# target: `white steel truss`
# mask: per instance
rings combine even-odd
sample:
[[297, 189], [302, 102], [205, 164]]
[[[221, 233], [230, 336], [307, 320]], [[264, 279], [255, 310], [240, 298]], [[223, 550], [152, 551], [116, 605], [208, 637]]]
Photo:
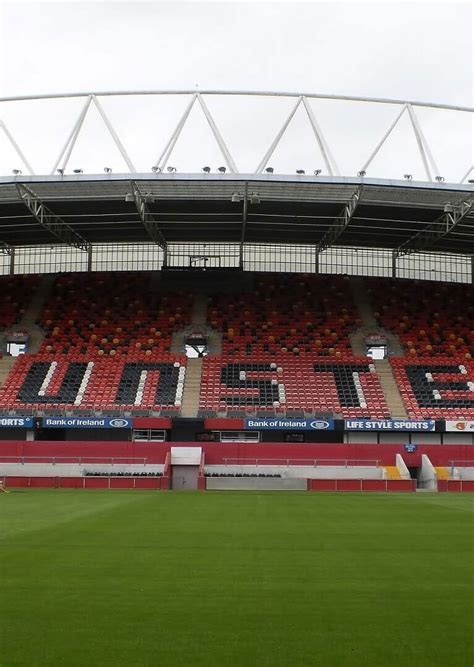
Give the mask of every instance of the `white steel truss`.
[[132, 181], [131, 183], [133, 198], [141, 221], [147, 233], [152, 241], [166, 251], [167, 244], [162, 232], [157, 221], [154, 218], [147, 205], [150, 195], [142, 194], [136, 182]]
[[35, 172], [17, 143], [8, 129], [5, 123], [0, 119], [0, 129], [2, 129], [5, 135], [17, 154], [23, 164], [27, 169], [32, 176]]
[[445, 212], [428, 227], [422, 231], [417, 233], [396, 249], [395, 254], [397, 256], [407, 255], [422, 251], [432, 246], [449, 233], [470, 214], [474, 205], [474, 199], [469, 197], [455, 205], [447, 204]]
[[[191, 110], [197, 100], [221, 153], [227, 169], [231, 174], [238, 174], [240, 170], [226, 143], [206, 102], [206, 98], [213, 96], [268, 97], [294, 99], [295, 103], [276, 134], [274, 139], [256, 167], [254, 174], [262, 173], [294, 117], [300, 105], [304, 108], [313, 132], [315, 142], [322, 156], [325, 169], [330, 176], [340, 175], [340, 170], [309, 100], [330, 100], [334, 101], [392, 105], [398, 107], [398, 114], [363, 164], [359, 172], [366, 172], [384, 145], [405, 112], [408, 114], [418, 151], [420, 155], [427, 181], [443, 181], [432, 150], [423, 131], [416, 112], [416, 108], [426, 108], [467, 113], [474, 111], [472, 107], [456, 105], [446, 105], [421, 101], [341, 95], [332, 95], [320, 93], [307, 93], [233, 90], [229, 91], [209, 90], [202, 91], [176, 90], [112, 91], [29, 96], [21, 96], [0, 98], [0, 109], [2, 102], [26, 102], [31, 100], [79, 98], [85, 101], [54, 165], [50, 174], [58, 172], [64, 174], [91, 105], [95, 106], [103, 121], [106, 129], [123, 159], [130, 173], [135, 174], [136, 170], [128, 152], [106, 113], [100, 100], [107, 97], [124, 97], [149, 95], [154, 96], [183, 96], [191, 98], [183, 114], [153, 167], [154, 173], [160, 173], [165, 169], [174, 148], [188, 120]], [[0, 121], [0, 125], [23, 164], [32, 175], [34, 170], [6, 127], [4, 122]], [[471, 166], [461, 182], [473, 171]]]
[[91, 244], [88, 242], [73, 229], [60, 217], [51, 211], [37, 196], [32, 190], [22, 183], [17, 183], [16, 187], [20, 198], [37, 221], [49, 232], [65, 244], [85, 251], [90, 251]]
[[349, 225], [353, 217], [360, 199], [362, 191], [362, 186], [359, 186], [354, 192], [351, 198], [345, 205], [341, 212], [335, 219], [317, 246], [317, 252], [319, 253], [332, 246], [339, 237]]

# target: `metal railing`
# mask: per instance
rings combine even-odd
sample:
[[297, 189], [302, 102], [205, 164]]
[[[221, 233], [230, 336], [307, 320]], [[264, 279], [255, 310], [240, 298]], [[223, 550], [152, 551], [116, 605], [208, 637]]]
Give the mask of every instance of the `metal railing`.
[[[148, 458], [140, 457], [105, 457], [83, 456], [10, 456], [0, 455], [0, 463], [18, 463], [23, 465], [30, 463], [48, 463], [53, 465], [60, 464], [78, 464], [82, 465], [87, 463], [112, 465], [141, 465], [145, 466], [151, 463]], [[154, 462], [154, 465], [161, 465], [161, 463]]]
[[247, 458], [243, 459], [237, 458], [229, 458], [225, 457], [223, 460], [225, 466], [232, 465], [276, 466], [300, 466], [313, 467], [324, 466], [349, 467], [361, 466], [376, 467], [380, 467], [380, 460], [356, 459], [308, 459], [286, 458], [281, 459], [267, 458]]
[[451, 470], [451, 476], [453, 476], [454, 470], [455, 468], [459, 468], [474, 467], [474, 460], [452, 460], [448, 462], [448, 464]]

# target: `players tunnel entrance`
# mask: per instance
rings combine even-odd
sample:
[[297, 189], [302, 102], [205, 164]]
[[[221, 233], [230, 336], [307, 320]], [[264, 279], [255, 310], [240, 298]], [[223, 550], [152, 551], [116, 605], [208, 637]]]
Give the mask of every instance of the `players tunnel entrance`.
[[417, 488], [421, 488], [421, 466], [408, 466], [408, 469], [411, 479], [416, 480], [416, 484]]

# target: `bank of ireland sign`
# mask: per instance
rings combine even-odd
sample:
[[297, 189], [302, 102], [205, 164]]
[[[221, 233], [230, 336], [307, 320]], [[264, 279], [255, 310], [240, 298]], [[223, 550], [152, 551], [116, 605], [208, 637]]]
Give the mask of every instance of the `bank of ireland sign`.
[[247, 430], [305, 430], [309, 431], [334, 430], [334, 419], [296, 419], [274, 418], [248, 418], [244, 420], [244, 428]]

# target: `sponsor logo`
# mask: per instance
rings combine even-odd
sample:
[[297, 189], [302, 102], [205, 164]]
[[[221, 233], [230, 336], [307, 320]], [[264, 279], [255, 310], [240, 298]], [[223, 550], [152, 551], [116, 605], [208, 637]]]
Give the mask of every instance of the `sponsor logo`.
[[108, 418], [86, 417], [67, 418], [67, 417], [58, 418], [52, 417], [53, 418], [47, 417], [42, 419], [42, 425], [51, 428], [122, 428], [131, 427], [131, 420], [123, 418]]
[[310, 422], [311, 429], [312, 428], [318, 430], [326, 430], [330, 428], [330, 422], [326, 420], [315, 420]]
[[446, 431], [458, 431], [462, 432], [467, 431], [474, 431], [474, 421], [459, 420], [457, 421], [446, 420]]
[[345, 420], [345, 426], [346, 430], [372, 430], [376, 431], [381, 430], [408, 431], [435, 431], [435, 420], [363, 420]]
[[111, 419], [109, 423], [111, 427], [118, 428], [123, 428], [129, 425], [129, 421], [127, 419], [113, 418], [115, 419]]
[[334, 421], [321, 419], [315, 420], [299, 419], [273, 419], [261, 418], [253, 419], [249, 418], [244, 420], [244, 428], [281, 430], [334, 430]]

